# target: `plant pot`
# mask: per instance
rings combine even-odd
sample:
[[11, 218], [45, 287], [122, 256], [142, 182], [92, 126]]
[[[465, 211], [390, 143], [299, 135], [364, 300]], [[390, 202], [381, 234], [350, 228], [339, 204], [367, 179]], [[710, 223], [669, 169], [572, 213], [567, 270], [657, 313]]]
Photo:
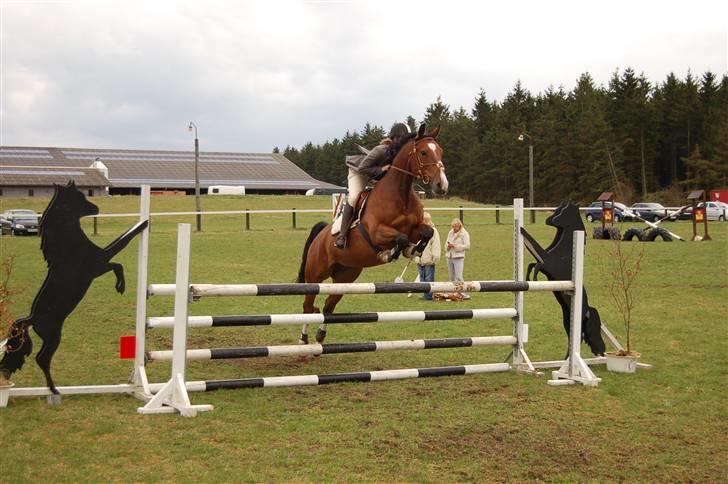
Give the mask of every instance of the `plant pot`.
[[4, 408], [7, 407], [9, 397], [10, 393], [10, 389], [16, 385], [12, 382], [5, 385], [0, 386], [0, 408]]
[[640, 357], [640, 353], [635, 352], [631, 352], [631, 354], [620, 354], [620, 352], [606, 352], [606, 361], [607, 369], [610, 371], [622, 373], [635, 373], [637, 366], [637, 362]]

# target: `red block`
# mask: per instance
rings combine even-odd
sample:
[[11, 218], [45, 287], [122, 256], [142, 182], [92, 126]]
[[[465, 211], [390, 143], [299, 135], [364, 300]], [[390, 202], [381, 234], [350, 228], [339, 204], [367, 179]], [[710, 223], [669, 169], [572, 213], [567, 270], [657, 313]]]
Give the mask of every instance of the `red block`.
[[120, 350], [119, 355], [120, 359], [135, 359], [136, 341], [136, 336], [120, 336], [119, 346]]

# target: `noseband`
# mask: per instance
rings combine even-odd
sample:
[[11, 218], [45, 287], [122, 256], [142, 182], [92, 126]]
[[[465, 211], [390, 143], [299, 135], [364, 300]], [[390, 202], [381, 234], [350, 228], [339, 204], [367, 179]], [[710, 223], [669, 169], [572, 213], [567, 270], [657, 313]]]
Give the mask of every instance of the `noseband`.
[[442, 169], [444, 167], [441, 161], [435, 162], [430, 162], [426, 163], [422, 161], [417, 150], [417, 143], [424, 140], [431, 139], [435, 142], [434, 138], [426, 137], [419, 140], [414, 140], [412, 151], [408, 154], [407, 163], [408, 167], [413, 156], [414, 156], [417, 162], [417, 172], [416, 174], [407, 170], [391, 165], [390, 168], [404, 173], [423, 181], [423, 183], [428, 184], [433, 180], [422, 171], [424, 167], [433, 165], [438, 166]]

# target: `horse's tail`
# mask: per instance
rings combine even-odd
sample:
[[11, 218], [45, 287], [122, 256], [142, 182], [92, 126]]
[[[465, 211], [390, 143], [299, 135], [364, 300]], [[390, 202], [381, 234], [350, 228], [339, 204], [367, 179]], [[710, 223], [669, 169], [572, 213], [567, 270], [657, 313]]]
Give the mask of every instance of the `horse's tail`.
[[305, 282], [305, 271], [307, 260], [307, 255], [310, 247], [313, 241], [320, 232], [323, 231], [328, 224], [322, 221], [314, 225], [304, 246], [301, 265], [299, 271], [297, 282], [301, 283]]
[[32, 351], [32, 341], [29, 334], [29, 325], [26, 318], [22, 320], [17, 320], [11, 325], [10, 332], [10, 336], [6, 343], [5, 352], [0, 363], [0, 375], [7, 377], [16, 371], [22, 368], [26, 358]]

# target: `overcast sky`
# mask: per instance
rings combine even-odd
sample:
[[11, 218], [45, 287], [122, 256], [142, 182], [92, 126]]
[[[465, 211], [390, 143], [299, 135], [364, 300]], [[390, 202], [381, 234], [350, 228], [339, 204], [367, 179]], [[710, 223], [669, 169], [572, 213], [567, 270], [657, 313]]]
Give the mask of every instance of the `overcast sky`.
[[670, 71], [683, 78], [689, 69], [698, 76], [707, 70], [723, 76], [728, 64], [728, 1], [497, 1], [202, 1], [25, 1], [0, 0], [1, 32], [0, 145], [189, 150], [193, 140], [186, 128], [191, 119], [198, 125], [201, 150], [269, 152], [273, 146], [299, 146], [309, 140], [320, 143], [362, 127], [366, 121], [386, 127], [410, 114], [421, 120], [425, 109], [439, 94], [448, 105], [470, 109], [481, 87], [491, 99], [502, 100], [518, 79], [534, 94], [552, 85], [572, 89], [579, 74], [588, 70], [599, 84], [606, 84], [615, 69], [629, 66], [660, 83]]

